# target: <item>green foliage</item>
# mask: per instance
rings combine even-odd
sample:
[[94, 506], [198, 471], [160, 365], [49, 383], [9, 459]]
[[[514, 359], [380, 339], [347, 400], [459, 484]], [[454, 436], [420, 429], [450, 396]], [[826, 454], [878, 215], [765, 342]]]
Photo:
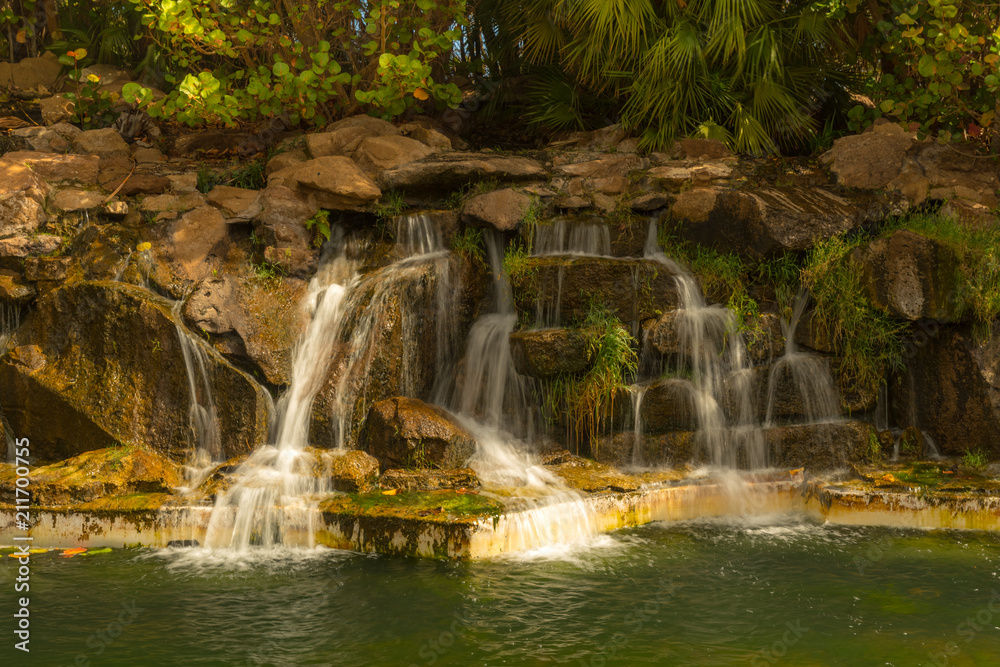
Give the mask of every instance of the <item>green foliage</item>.
[[978, 448], [974, 450], [967, 450], [963, 456], [963, 464], [967, 467], [977, 471], [983, 469], [987, 466], [988, 462], [987, 454]]
[[586, 438], [594, 457], [598, 456], [599, 436], [612, 414], [615, 396], [627, 388], [636, 371], [638, 358], [633, 346], [634, 340], [626, 328], [603, 304], [592, 302], [586, 319], [581, 327], [589, 342], [589, 355], [592, 360], [591, 368], [582, 375], [562, 375], [548, 382], [546, 403], [550, 414], [567, 414], [571, 431], [579, 442]]
[[884, 381], [888, 369], [901, 369], [902, 336], [907, 326], [874, 306], [865, 295], [861, 272], [850, 256], [850, 251], [862, 243], [863, 239], [849, 240], [842, 235], [818, 243], [810, 252], [801, 274], [803, 284], [811, 293], [814, 303], [812, 324], [826, 333], [837, 354], [837, 368], [844, 386], [850, 386], [863, 396], [873, 396]]
[[394, 190], [388, 190], [376, 204], [375, 212], [380, 225], [383, 229], [397, 217], [401, 215], [406, 206], [401, 192]]
[[315, 215], [305, 222], [305, 226], [310, 230], [314, 232], [314, 237], [312, 244], [317, 248], [321, 246], [330, 239], [331, 231], [329, 221], [329, 211], [325, 209], [320, 209]]
[[475, 262], [485, 266], [486, 262], [483, 234], [481, 229], [468, 227], [461, 234], [457, 234], [453, 237], [451, 245], [453, 251], [471, 262]]
[[586, 124], [571, 93], [580, 87], [614, 101], [620, 107], [622, 125], [640, 132], [644, 147], [667, 147], [675, 137], [711, 133], [724, 137], [737, 151], [755, 153], [775, 152], [779, 145], [806, 141], [817, 133], [813, 112], [828, 98], [840, 91], [849, 78], [832, 56], [840, 46], [835, 25], [822, 4], [799, 0], [692, 0], [688, 2], [654, 2], [650, 0], [613, 0], [569, 3], [558, 0], [525, 0], [507, 4], [507, 9], [517, 22], [526, 57], [536, 65], [559, 68], [572, 80], [553, 88], [549, 98], [562, 98], [562, 102], [542, 104], [530, 110], [535, 119], [565, 128]]
[[881, 442], [877, 433], [873, 430], [869, 432], [868, 439], [868, 444], [866, 452], [866, 458], [873, 463], [878, 464], [884, 461], [885, 457]]
[[530, 254], [523, 246], [517, 245], [508, 248], [504, 256], [502, 266], [505, 273], [513, 286], [522, 285], [534, 277], [537, 269], [532, 262]]
[[943, 142], [984, 136], [983, 129], [994, 127], [1000, 81], [1000, 34], [996, 4], [972, 0], [924, 0], [904, 3], [897, 0], [889, 3], [888, 20], [879, 21], [863, 52], [878, 54], [883, 71], [869, 79], [867, 93], [875, 102], [874, 110], [858, 105], [850, 111], [851, 129], [857, 130], [867, 126], [876, 118], [886, 117], [905, 126], [915, 126], [919, 136], [935, 136]]
[[65, 93], [64, 97], [73, 103], [72, 121], [79, 124], [84, 130], [108, 127], [113, 123], [117, 115], [113, 112], [112, 107], [119, 97], [107, 91], [100, 91], [101, 81], [99, 76], [90, 74], [82, 84], [79, 81], [81, 75], [82, 63], [87, 57], [87, 51], [81, 48], [69, 52], [59, 58], [60, 63], [71, 68], [70, 73], [71, 78], [76, 82], [76, 92]]
[[462, 96], [455, 84], [436, 82], [465, 21], [465, 0], [419, 0], [405, 4], [394, 0], [360, 3], [325, 0], [307, 0], [295, 3], [273, 3], [266, 0], [133, 0], [146, 32], [166, 52], [167, 82], [176, 86], [162, 102], [142, 102], [151, 115], [172, 118], [188, 124], [219, 123], [234, 125], [243, 120], [287, 114], [291, 122], [323, 127], [337, 117], [357, 112], [359, 102], [386, 118], [434, 107], [457, 106]]
[[252, 265], [252, 269], [253, 275], [251, 279], [264, 288], [273, 289], [278, 287], [282, 278], [285, 274], [284, 268], [277, 264], [265, 261]]

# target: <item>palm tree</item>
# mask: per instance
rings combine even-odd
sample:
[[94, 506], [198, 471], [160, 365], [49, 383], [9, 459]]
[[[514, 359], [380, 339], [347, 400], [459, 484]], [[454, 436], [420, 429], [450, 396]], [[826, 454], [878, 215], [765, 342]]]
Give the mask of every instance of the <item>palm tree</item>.
[[[806, 0], [523, 0], [504, 4], [508, 17], [517, 24], [520, 46], [530, 63], [564, 73], [566, 90], [588, 89], [593, 95], [611, 98], [620, 105], [622, 125], [639, 132], [644, 145], [654, 148], [669, 145], [676, 136], [698, 135], [724, 139], [736, 150], [755, 154], [776, 152], [780, 146], [806, 141], [816, 133], [815, 111], [850, 80], [849, 72], [833, 57], [839, 45], [836, 24], [822, 3]], [[561, 96], [574, 102], [558, 109], [552, 95], [545, 105], [530, 112], [539, 120], [554, 120], [565, 126], [582, 125], [579, 97]]]

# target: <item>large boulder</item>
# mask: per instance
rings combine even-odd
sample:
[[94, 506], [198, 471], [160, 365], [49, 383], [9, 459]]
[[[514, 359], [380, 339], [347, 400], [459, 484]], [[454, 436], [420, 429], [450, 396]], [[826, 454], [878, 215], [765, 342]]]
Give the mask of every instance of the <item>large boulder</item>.
[[349, 156], [358, 149], [362, 142], [371, 137], [398, 136], [402, 134], [401, 130], [389, 122], [366, 115], [359, 115], [338, 121], [330, 125], [321, 133], [308, 134], [305, 139], [307, 148], [312, 158], [317, 158], [327, 156]]
[[[189, 434], [189, 382], [176, 319], [169, 302], [135, 286], [109, 282], [77, 282], [48, 293], [17, 332], [6, 355], [0, 358], [0, 400], [6, 417], [15, 432], [30, 434], [33, 454], [43, 461], [63, 459], [86, 451], [135, 443], [144, 445], [178, 460], [193, 446]], [[250, 451], [267, 440], [267, 393], [247, 376], [226, 363], [218, 354], [203, 345], [211, 390], [218, 416], [221, 452], [226, 458]]]
[[635, 155], [611, 155], [588, 161], [561, 165], [556, 168], [557, 172], [565, 175], [592, 179], [618, 177], [627, 177], [631, 172], [643, 169], [649, 166], [649, 160]]
[[379, 482], [379, 463], [375, 458], [366, 452], [355, 450], [345, 452], [336, 450], [326, 452], [321, 460], [324, 467], [324, 473], [329, 475], [331, 488], [336, 491], [351, 493], [365, 493], [371, 491]]
[[74, 148], [76, 153], [91, 155], [97, 155], [102, 157], [119, 156], [130, 157], [130, 151], [128, 145], [117, 131], [112, 128], [105, 128], [85, 131], [74, 138]]
[[443, 153], [430, 156], [422, 160], [405, 164], [382, 172], [379, 178], [381, 186], [385, 189], [394, 189], [417, 195], [429, 194], [438, 195], [455, 191], [469, 184], [488, 179], [497, 179], [503, 181], [520, 181], [544, 178], [546, 172], [542, 164], [536, 160], [518, 156], [487, 156], [476, 153]]
[[62, 68], [56, 55], [51, 52], [45, 52], [42, 56], [26, 58], [17, 63], [0, 62], [0, 88], [11, 88], [26, 91], [54, 91]]
[[564, 374], [575, 374], [584, 372], [591, 366], [593, 353], [591, 339], [585, 330], [559, 328], [528, 330], [511, 334], [510, 339], [511, 354], [515, 369], [520, 374], [541, 379], [548, 379]]
[[354, 159], [359, 165], [370, 173], [375, 173], [382, 170], [388, 169], [421, 159], [436, 151], [417, 140], [408, 137], [391, 135], [365, 138], [360, 144], [354, 154]]
[[845, 136], [834, 141], [833, 148], [822, 156], [821, 160], [836, 175], [838, 184], [850, 187], [872, 189], [885, 188], [900, 174], [908, 151], [917, 145], [915, 134], [907, 132], [897, 125], [887, 122], [874, 126], [871, 130], [859, 135]]
[[913, 321], [923, 318], [952, 321], [958, 317], [960, 260], [952, 249], [941, 243], [907, 230], [898, 230], [888, 237], [876, 240], [855, 252], [854, 259], [859, 263], [866, 293], [873, 303], [893, 316]]
[[343, 320], [333, 344], [326, 377], [313, 405], [310, 432], [311, 441], [320, 446], [339, 446], [354, 448], [358, 432], [371, 406], [379, 401], [396, 396], [429, 396], [448, 372], [470, 318], [462, 291], [455, 289], [462, 259], [440, 256], [425, 260], [387, 266], [367, 272], [345, 295]]
[[491, 226], [500, 231], [510, 231], [516, 228], [528, 213], [532, 205], [532, 199], [528, 195], [509, 188], [505, 188], [473, 197], [462, 206], [462, 219], [468, 224]]
[[882, 219], [901, 210], [892, 199], [870, 195], [849, 200], [820, 187], [789, 186], [756, 189], [751, 191], [702, 189], [701, 194], [680, 195], [671, 212], [673, 219], [682, 224], [682, 235], [688, 240], [757, 259], [766, 258], [784, 252], [800, 252], [808, 250], [817, 242], [856, 228], [866, 222]]
[[473, 454], [476, 446], [474, 437], [444, 409], [412, 398], [397, 397], [377, 402], [371, 409], [361, 433], [359, 444], [362, 449], [375, 456], [382, 468], [425, 468], [429, 467], [460, 468]]
[[322, 208], [333, 210], [362, 210], [379, 198], [382, 193], [376, 184], [349, 158], [337, 156], [327, 156], [314, 159], [272, 174], [269, 182], [284, 180], [295, 184], [301, 192]]
[[157, 251], [163, 255], [176, 275], [183, 280], [199, 281], [208, 277], [224, 260], [228, 230], [225, 218], [219, 210], [210, 206], [201, 206], [190, 211], [168, 226], [163, 244], [158, 244]]
[[947, 455], [960, 455], [968, 450], [982, 449], [992, 461], [1000, 457], [1000, 361], [1000, 326], [994, 324], [989, 334], [976, 336], [970, 327], [942, 325], [929, 321], [903, 350], [907, 369], [891, 385], [891, 411], [894, 423], [902, 427], [915, 426], [932, 439], [941, 453]]
[[699, 427], [698, 416], [695, 410], [694, 397], [694, 388], [690, 381], [681, 379], [667, 379], [655, 382], [644, 390], [639, 404], [642, 432], [646, 434], [659, 434], [678, 431], [697, 431]]

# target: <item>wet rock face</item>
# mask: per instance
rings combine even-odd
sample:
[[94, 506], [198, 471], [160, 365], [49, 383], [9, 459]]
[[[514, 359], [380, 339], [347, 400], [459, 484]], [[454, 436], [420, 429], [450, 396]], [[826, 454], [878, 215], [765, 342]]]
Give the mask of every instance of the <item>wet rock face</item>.
[[765, 429], [763, 433], [772, 466], [803, 466], [812, 471], [831, 470], [844, 467], [850, 463], [865, 460], [872, 438], [878, 438], [874, 427], [864, 422], [848, 421], [838, 423], [782, 426]]
[[913, 321], [923, 318], [935, 319], [941, 321], [954, 321], [957, 317], [960, 260], [951, 249], [937, 242], [907, 230], [900, 230], [887, 237], [873, 242], [856, 253], [855, 258], [861, 264], [865, 290], [874, 304], [896, 317]]
[[476, 446], [473, 436], [443, 409], [412, 398], [397, 397], [378, 402], [373, 406], [363, 427], [359, 442], [360, 447], [375, 457], [383, 468], [426, 468], [430, 467], [453, 468], [461, 467], [473, 454]]
[[[41, 461], [63, 459], [87, 451], [137, 442], [173, 458], [181, 458], [188, 447], [188, 382], [183, 355], [170, 305], [143, 289], [118, 283], [80, 282], [49, 292], [18, 331], [7, 354], [0, 359], [0, 402], [15, 432], [30, 434], [34, 453]], [[261, 388], [214, 353], [209, 353], [209, 374], [218, 413], [223, 454], [231, 456], [254, 449], [267, 438], [267, 397]]]
[[530, 284], [514, 285], [517, 308], [525, 312], [537, 312], [540, 316], [538, 324], [551, 326], [556, 323], [582, 322], [586, 318], [593, 301], [604, 304], [611, 313], [626, 323], [648, 319], [677, 306], [678, 298], [673, 276], [664, 266], [652, 261], [597, 257], [541, 257], [530, 259], [531, 273]]
[[694, 388], [689, 380], [669, 379], [656, 382], [645, 391], [640, 407], [643, 433], [657, 435], [678, 431], [696, 431], [699, 427], [693, 400]]
[[1000, 330], [995, 324], [989, 338], [977, 338], [969, 327], [950, 327], [933, 323], [903, 351], [906, 358], [906, 371], [894, 380], [890, 389], [892, 421], [902, 427], [915, 426], [929, 436], [943, 455], [960, 455], [969, 450], [982, 449], [992, 460], [1000, 457], [1000, 364]]
[[543, 329], [518, 332], [510, 336], [511, 355], [516, 371], [521, 374], [541, 379], [548, 379], [563, 374], [582, 373], [590, 367], [592, 360], [591, 338], [585, 331], [569, 329]]
[[762, 259], [784, 252], [803, 252], [819, 241], [856, 228], [863, 223], [884, 218], [896, 209], [893, 200], [867, 196], [851, 200], [820, 187], [789, 186], [746, 190], [730, 190], [696, 189], [679, 198], [672, 212], [672, 217], [682, 223], [682, 235], [689, 240], [757, 259]]
[[543, 178], [546, 172], [542, 164], [529, 158], [514, 156], [496, 157], [470, 153], [446, 153], [438, 154], [384, 171], [379, 178], [380, 185], [385, 189], [393, 189], [416, 195], [449, 193], [471, 183], [491, 178], [513, 181]]

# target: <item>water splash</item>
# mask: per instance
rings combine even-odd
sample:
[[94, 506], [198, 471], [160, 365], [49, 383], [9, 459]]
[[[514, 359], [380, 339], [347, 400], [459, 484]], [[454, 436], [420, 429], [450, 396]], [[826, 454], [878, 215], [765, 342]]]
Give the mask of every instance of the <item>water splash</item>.
[[5, 303], [0, 305], [0, 356], [4, 353], [14, 334], [21, 324], [21, 309], [17, 306], [9, 305]]

